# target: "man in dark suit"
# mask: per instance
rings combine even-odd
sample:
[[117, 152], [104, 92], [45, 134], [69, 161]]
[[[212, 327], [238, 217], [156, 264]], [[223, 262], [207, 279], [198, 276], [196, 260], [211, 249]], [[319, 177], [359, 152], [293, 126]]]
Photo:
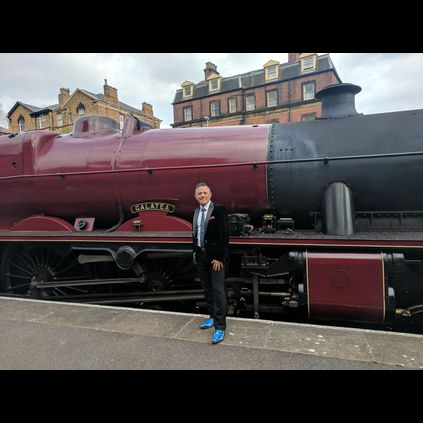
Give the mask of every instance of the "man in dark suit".
[[212, 194], [210, 188], [203, 182], [199, 182], [195, 188], [195, 197], [200, 206], [195, 210], [193, 218], [193, 241], [194, 259], [204, 291], [210, 317], [200, 324], [200, 328], [207, 329], [214, 326], [215, 330], [212, 339], [212, 343], [216, 344], [224, 340], [226, 325], [227, 302], [224, 278], [225, 270], [225, 263], [228, 254], [229, 234], [229, 226], [228, 215], [225, 207], [215, 204], [211, 201]]

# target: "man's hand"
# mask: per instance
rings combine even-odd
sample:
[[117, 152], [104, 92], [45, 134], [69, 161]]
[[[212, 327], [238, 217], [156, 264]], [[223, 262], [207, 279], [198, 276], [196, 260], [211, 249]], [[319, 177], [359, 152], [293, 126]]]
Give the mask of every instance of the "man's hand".
[[219, 261], [215, 259], [213, 261], [212, 259], [211, 265], [212, 263], [212, 267], [214, 271], [218, 271], [222, 269], [223, 269], [223, 262]]

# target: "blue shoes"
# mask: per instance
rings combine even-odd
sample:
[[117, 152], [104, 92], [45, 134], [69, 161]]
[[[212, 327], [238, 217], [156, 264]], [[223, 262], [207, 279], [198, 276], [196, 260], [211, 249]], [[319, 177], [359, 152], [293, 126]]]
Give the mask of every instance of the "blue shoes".
[[224, 340], [225, 335], [225, 331], [223, 330], [216, 330], [212, 338], [212, 344], [216, 344]]
[[[215, 331], [212, 337], [212, 344], [216, 344], [224, 340], [225, 336], [225, 331], [223, 330], [215, 330]], [[198, 326], [202, 329], [208, 329], [213, 327], [215, 322], [213, 318], [210, 318], [205, 320]]]
[[214, 319], [212, 318], [210, 318], [204, 321], [199, 325], [201, 329], [208, 329], [214, 326]]

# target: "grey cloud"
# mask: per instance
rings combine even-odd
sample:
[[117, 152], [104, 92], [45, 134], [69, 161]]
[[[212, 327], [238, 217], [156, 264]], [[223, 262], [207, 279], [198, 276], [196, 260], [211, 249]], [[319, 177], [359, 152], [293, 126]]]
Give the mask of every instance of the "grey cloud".
[[[60, 87], [68, 88], [73, 92], [77, 87], [96, 93], [102, 92], [105, 77], [109, 84], [117, 88], [120, 100], [134, 107], [140, 108], [143, 101], [153, 104], [155, 116], [163, 120], [162, 127], [166, 127], [173, 122], [172, 102], [176, 91], [186, 79], [198, 84], [204, 77], [203, 70], [207, 61], [215, 63], [222, 76], [230, 76], [259, 69], [270, 59], [287, 62], [287, 53], [87, 53], [21, 53], [17, 54], [0, 54], [0, 108], [3, 112], [3, 118], [17, 100], [41, 107], [56, 103]], [[330, 53], [341, 80], [362, 86], [363, 91], [356, 96], [357, 111], [364, 113], [375, 113], [406, 109], [423, 108], [423, 96], [421, 78], [423, 71], [423, 53]]]

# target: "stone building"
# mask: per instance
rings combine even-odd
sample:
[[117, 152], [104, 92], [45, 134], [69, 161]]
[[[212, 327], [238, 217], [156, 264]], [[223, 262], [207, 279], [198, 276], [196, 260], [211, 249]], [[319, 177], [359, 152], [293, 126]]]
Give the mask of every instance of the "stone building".
[[222, 125], [232, 125], [295, 122], [314, 119], [321, 114], [321, 103], [315, 97], [315, 93], [329, 85], [342, 83], [328, 53], [320, 56], [315, 53], [288, 53], [288, 62], [282, 64], [278, 61], [270, 60], [264, 64], [262, 69], [257, 70], [233, 76], [224, 77], [218, 72], [215, 64], [208, 62], [204, 71], [204, 80], [196, 84], [190, 81], [186, 81], [181, 84], [182, 88], [176, 91], [173, 104], [174, 120], [173, 127], [213, 126]]
[[7, 115], [9, 122], [9, 130], [13, 133], [38, 129], [43, 129], [67, 133], [72, 132], [73, 123], [79, 117], [85, 115], [94, 115], [107, 116], [112, 118], [122, 126], [125, 118], [130, 115], [136, 116], [142, 122], [154, 128], [160, 128], [161, 120], [154, 116], [152, 104], [143, 102], [141, 110], [135, 108], [119, 101], [118, 96], [117, 89], [107, 84], [107, 80], [105, 81], [103, 93], [98, 94], [94, 94], [86, 90], [78, 88], [71, 94], [69, 88], [60, 88], [60, 92], [58, 95], [58, 104], [54, 104], [43, 108], [17, 101]]

